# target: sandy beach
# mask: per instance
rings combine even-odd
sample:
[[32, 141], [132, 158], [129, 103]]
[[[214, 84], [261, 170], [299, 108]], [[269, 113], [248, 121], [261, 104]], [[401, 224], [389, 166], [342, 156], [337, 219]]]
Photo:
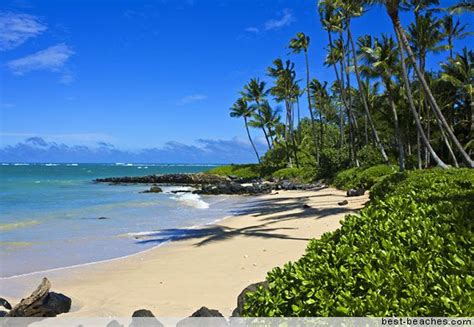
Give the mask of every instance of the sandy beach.
[[[194, 229], [188, 232], [185, 238], [126, 258], [59, 271], [0, 281], [4, 284], [11, 283], [30, 286], [31, 292], [43, 276], [50, 278], [53, 291], [62, 292], [73, 299], [73, 309], [64, 317], [89, 317], [130, 316], [135, 309], [147, 308], [159, 316], [177, 317], [189, 315], [202, 306], [219, 310], [223, 315], [230, 315], [236, 304], [238, 294], [249, 284], [263, 280], [268, 271], [287, 262], [296, 260], [303, 254], [309, 240], [320, 237], [323, 233], [337, 229], [343, 216], [361, 208], [368, 199], [368, 195], [346, 199], [345, 192], [329, 188], [316, 191], [281, 191], [277, 194], [258, 196], [256, 201], [237, 215], [223, 219], [219, 223]], [[337, 203], [345, 199], [349, 201], [348, 205], [340, 207]]]

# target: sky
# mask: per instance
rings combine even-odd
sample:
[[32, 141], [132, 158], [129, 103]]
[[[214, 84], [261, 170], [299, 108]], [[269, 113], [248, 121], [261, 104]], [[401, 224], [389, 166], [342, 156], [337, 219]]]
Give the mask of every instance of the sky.
[[[327, 36], [320, 24], [314, 0], [88, 0], [46, 1], [3, 0], [0, 14], [0, 161], [113, 161], [119, 158], [138, 161], [167, 162], [246, 162], [255, 161], [241, 120], [229, 118], [229, 108], [237, 98], [243, 86], [250, 78], [257, 77], [270, 82], [265, 69], [278, 57], [295, 61], [299, 76], [304, 77], [304, 59], [302, 55], [289, 54], [288, 41], [301, 30], [311, 37], [310, 54], [311, 75], [321, 80], [333, 81], [332, 71], [323, 65], [326, 52]], [[392, 28], [388, 17], [382, 8], [375, 7], [353, 22], [354, 35], [391, 33]], [[261, 152], [266, 149], [261, 134], [252, 131]], [[429, 57], [428, 67], [437, 67], [443, 55]], [[472, 38], [455, 42], [457, 50], [466, 45], [472, 48]], [[405, 25], [412, 15], [406, 12], [403, 17]], [[454, 1], [443, 1], [442, 5], [447, 6]]]

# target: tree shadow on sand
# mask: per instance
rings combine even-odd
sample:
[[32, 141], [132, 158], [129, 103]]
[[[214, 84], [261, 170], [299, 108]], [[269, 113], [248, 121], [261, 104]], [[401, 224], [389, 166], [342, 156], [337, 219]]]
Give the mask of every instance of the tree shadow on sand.
[[300, 199], [288, 197], [263, 199], [254, 201], [244, 208], [235, 211], [233, 215], [238, 216], [250, 215], [259, 218], [260, 224], [238, 228], [221, 225], [204, 226], [199, 228], [167, 229], [156, 231], [156, 233], [149, 234], [143, 239], [138, 238], [136, 244], [164, 243], [162, 242], [181, 240], [199, 240], [194, 246], [201, 246], [215, 242], [227, 240], [237, 236], [267, 238], [268, 239], [280, 239], [304, 241], [308, 241], [311, 239], [294, 237], [287, 234], [283, 231], [294, 230], [298, 228], [286, 227], [272, 227], [271, 225], [279, 222], [300, 219], [319, 219], [338, 214], [357, 211], [346, 207], [337, 207], [335, 202], [328, 202], [329, 207], [319, 208], [304, 206], [311, 196]]

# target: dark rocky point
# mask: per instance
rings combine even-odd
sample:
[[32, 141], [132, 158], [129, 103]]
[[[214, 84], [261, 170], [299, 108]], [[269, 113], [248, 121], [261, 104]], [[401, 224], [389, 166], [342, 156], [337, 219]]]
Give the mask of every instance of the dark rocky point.
[[195, 174], [172, 174], [158, 175], [138, 176], [128, 177], [130, 176], [120, 177], [115, 177], [103, 178], [95, 179], [94, 182], [102, 182], [114, 184], [155, 184], [178, 185], [186, 185], [209, 184], [216, 184], [227, 181], [226, 177], [216, 175], [200, 173]]
[[70, 298], [62, 294], [53, 292], [49, 292], [51, 285], [47, 278], [43, 278], [42, 282], [34, 292], [27, 298], [23, 299], [6, 314], [6, 317], [54, 317], [62, 313], [69, 312], [72, 302]]
[[7, 309], [10, 310], [12, 309], [12, 307], [10, 303], [5, 299], [4, 298], [0, 298], [0, 306], [2, 306]]

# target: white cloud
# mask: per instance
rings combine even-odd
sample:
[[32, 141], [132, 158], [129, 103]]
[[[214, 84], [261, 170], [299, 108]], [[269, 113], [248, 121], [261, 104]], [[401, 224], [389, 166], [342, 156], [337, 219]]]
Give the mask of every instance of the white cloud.
[[287, 9], [282, 10], [282, 15], [280, 18], [272, 19], [268, 20], [264, 25], [264, 28], [266, 31], [279, 29], [283, 27], [287, 26], [294, 22], [296, 20], [291, 10]]
[[246, 32], [253, 33], [259, 33], [260, 31], [260, 29], [256, 27], [249, 27], [245, 29]]
[[10, 50], [19, 46], [29, 39], [37, 36], [46, 30], [47, 28], [37, 17], [26, 14], [18, 14], [10, 12], [0, 12], [0, 51]]
[[[21, 75], [31, 71], [40, 70], [46, 70], [56, 72], [60, 72], [62, 67], [64, 66], [67, 61], [74, 53], [70, 46], [63, 43], [61, 43], [22, 58], [16, 59], [8, 62], [7, 65], [14, 74]], [[70, 82], [73, 80], [65, 78]]]
[[207, 95], [199, 94], [195, 94], [191, 95], [185, 96], [179, 100], [177, 104], [180, 105], [184, 105], [196, 102], [205, 100], [208, 98]]

